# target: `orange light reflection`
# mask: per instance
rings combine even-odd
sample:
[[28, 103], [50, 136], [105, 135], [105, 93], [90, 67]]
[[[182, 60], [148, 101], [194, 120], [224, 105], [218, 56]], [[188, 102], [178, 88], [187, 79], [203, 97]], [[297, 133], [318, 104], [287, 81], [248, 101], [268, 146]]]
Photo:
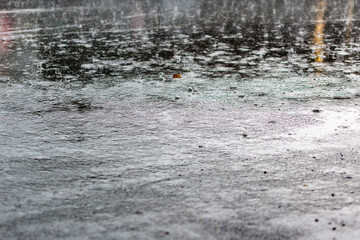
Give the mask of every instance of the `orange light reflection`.
[[315, 53], [314, 51], [315, 57], [315, 62], [323, 62], [324, 60], [324, 51], [325, 47], [324, 40], [324, 28], [326, 23], [325, 18], [325, 14], [327, 3], [325, 0], [322, 0], [318, 2], [317, 7], [317, 14], [316, 18], [315, 23], [314, 39], [313, 39], [315, 47]]

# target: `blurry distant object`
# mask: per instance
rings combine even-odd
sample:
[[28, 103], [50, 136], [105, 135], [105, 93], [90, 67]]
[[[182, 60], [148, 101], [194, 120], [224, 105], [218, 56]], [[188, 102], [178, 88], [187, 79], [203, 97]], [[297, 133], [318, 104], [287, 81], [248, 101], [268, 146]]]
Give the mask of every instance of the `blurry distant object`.
[[183, 77], [179, 74], [175, 74], [174, 73], [173, 78], [181, 78]]

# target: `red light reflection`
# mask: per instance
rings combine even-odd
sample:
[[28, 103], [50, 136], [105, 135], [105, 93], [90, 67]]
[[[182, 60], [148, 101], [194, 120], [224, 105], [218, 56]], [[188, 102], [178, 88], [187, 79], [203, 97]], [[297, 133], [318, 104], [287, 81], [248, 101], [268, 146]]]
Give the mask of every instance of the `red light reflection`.
[[0, 56], [7, 54], [9, 49], [10, 43], [10, 38], [9, 40], [10, 35], [11, 23], [10, 19], [0, 13]]

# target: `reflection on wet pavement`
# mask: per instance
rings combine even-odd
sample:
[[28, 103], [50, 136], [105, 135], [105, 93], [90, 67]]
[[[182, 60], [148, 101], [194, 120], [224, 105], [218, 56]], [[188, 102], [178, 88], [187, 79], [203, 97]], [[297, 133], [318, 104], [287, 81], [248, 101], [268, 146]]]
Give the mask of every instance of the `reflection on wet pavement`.
[[2, 37], [0, 40], [0, 55], [5, 55], [7, 51], [9, 46], [9, 42], [7, 39], [5, 39], [9, 37], [10, 23], [6, 16], [1, 16], [0, 21], [0, 33]]
[[347, 7], [347, 15], [346, 24], [346, 28], [344, 36], [345, 37], [345, 41], [348, 42], [351, 40], [351, 33], [353, 26], [353, 16], [355, 0], [348, 0]]
[[[359, 29], [357, 25], [358, 20], [353, 18], [358, 10], [353, 1], [343, 4], [338, 1], [306, 1], [301, 3], [286, 1], [260, 1], [256, 2], [236, 1], [196, 1], [188, 0], [171, 3], [164, 1], [121, 1], [117, 2], [107, 1], [100, 3], [94, 2], [70, 8], [65, 5], [54, 8], [40, 8], [28, 9], [6, 10], [1, 12], [2, 20], [2, 49], [6, 45], [9, 50], [7, 57], [2, 57], [2, 61], [6, 63], [3, 71], [10, 72], [18, 78], [25, 74], [50, 80], [74, 80], [89, 81], [106, 76], [130, 77], [142, 74], [157, 75], [161, 73], [168, 74], [176, 72], [195, 72], [201, 75], [215, 78], [227, 76], [242, 78], [264, 77], [271, 75], [295, 74], [304, 75], [319, 71], [319, 64], [313, 64], [313, 50], [315, 55], [315, 61], [323, 63], [320, 68], [327, 74], [358, 73], [352, 66], [359, 61], [358, 52], [359, 46], [357, 42]], [[21, 67], [17, 66], [19, 59], [25, 61]], [[13, 21], [13, 27], [7, 26]]]
[[[326, 9], [326, 2], [325, 0], [323, 1], [319, 1], [318, 3], [317, 10], [317, 14], [315, 22], [316, 26], [315, 27], [314, 35], [315, 53], [315, 62], [320, 63], [324, 61], [324, 55], [323, 55], [325, 47], [324, 42], [324, 31], [325, 23], [324, 16]], [[322, 68], [318, 67], [314, 67], [316, 68], [316, 72], [322, 72]]]

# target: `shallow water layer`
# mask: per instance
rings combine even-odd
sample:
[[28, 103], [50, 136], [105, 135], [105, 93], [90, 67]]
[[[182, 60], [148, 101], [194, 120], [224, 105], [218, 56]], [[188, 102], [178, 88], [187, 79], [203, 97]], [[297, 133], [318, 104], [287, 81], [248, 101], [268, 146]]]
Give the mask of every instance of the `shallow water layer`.
[[[257, 1], [146, 0], [136, 1], [0, 1], [0, 239], [167, 239], [298, 239], [359, 238], [360, 224], [357, 220], [359, 179], [358, 155], [359, 111], [359, 9], [357, 1], [320, 0], [316, 1], [261, 0]], [[180, 74], [183, 78], [173, 78], [173, 74]]]

